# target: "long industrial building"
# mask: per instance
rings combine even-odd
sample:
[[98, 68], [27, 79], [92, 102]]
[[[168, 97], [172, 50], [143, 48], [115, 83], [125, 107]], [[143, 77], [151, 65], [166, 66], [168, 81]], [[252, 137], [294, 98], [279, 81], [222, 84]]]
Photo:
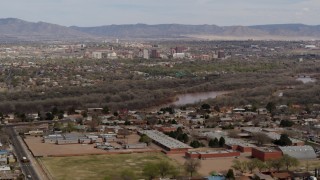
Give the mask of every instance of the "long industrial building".
[[151, 138], [155, 144], [159, 145], [160, 146], [165, 149], [165, 153], [184, 153], [188, 151], [188, 150], [193, 148], [190, 146], [173, 138], [170, 137], [158, 131], [154, 130], [142, 130], [138, 132], [140, 134], [144, 134]]

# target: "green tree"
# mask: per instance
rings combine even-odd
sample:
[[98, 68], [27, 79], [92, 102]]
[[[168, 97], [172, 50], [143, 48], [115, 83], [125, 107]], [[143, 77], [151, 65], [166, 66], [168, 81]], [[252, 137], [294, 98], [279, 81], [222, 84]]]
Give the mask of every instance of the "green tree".
[[58, 119], [60, 119], [60, 120], [64, 118], [64, 114], [63, 113], [59, 113], [61, 114], [58, 114]]
[[159, 161], [161, 162], [157, 163], [157, 167], [159, 171], [160, 176], [163, 178], [170, 174], [172, 168], [174, 168], [173, 165], [172, 165], [167, 161]]
[[246, 162], [247, 167], [250, 172], [251, 174], [255, 168], [256, 169], [257, 166], [255, 161], [251, 160], [251, 161]]
[[109, 110], [108, 106], [104, 106], [102, 112], [105, 114], [109, 114], [110, 111]]
[[151, 138], [144, 134], [140, 137], [139, 142], [141, 142], [145, 143], [149, 146], [151, 144], [152, 140]]
[[210, 138], [208, 145], [210, 147], [215, 147], [213, 145], [213, 141], [215, 140], [211, 139]]
[[83, 111], [81, 114], [84, 118], [88, 117], [88, 115], [87, 111]]
[[280, 122], [280, 126], [283, 127], [292, 127], [294, 124], [294, 122], [289, 120], [283, 120]]
[[174, 114], [175, 111], [173, 107], [163, 107], [165, 108], [161, 108], [160, 111], [165, 112], [163, 113], [168, 112], [170, 114]]
[[147, 178], [150, 180], [151, 180], [157, 177], [159, 174], [158, 168], [156, 164], [154, 163], [148, 163], [144, 166], [142, 174]]
[[184, 133], [181, 135], [181, 139], [178, 138], [178, 140], [183, 142], [186, 143], [189, 141], [189, 138], [187, 134], [185, 133]]
[[281, 159], [275, 159], [271, 161], [271, 166], [275, 169], [276, 169], [278, 173], [282, 167], [283, 169], [284, 165], [285, 165], [283, 160]]
[[220, 107], [217, 105], [215, 105], [214, 108], [215, 111], [220, 112]]
[[52, 113], [48, 112], [46, 114], [46, 120], [53, 120], [54, 119], [54, 115]]
[[191, 147], [195, 148], [204, 147], [204, 144], [196, 140], [195, 140], [191, 142], [190, 145]]
[[201, 109], [208, 110], [212, 107], [208, 104], [202, 104]]
[[220, 137], [219, 142], [219, 146], [222, 147], [225, 145], [225, 141], [224, 137]]
[[234, 180], [235, 178], [234, 174], [233, 169], [229, 169], [226, 175], [226, 179], [229, 180]]
[[286, 167], [286, 168], [288, 171], [290, 167], [295, 167], [299, 165], [299, 163], [298, 159], [297, 159], [286, 154], [285, 153], [281, 159]]
[[199, 159], [189, 159], [185, 161], [184, 166], [186, 172], [190, 173], [190, 177], [192, 177], [195, 172], [198, 172], [196, 171], [200, 168], [201, 164]]
[[75, 107], [71, 106], [73, 107], [69, 107], [67, 111], [67, 114], [72, 115], [70, 114], [75, 114]]
[[267, 160], [265, 162], [266, 170], [267, 168], [269, 172], [271, 172], [273, 168], [273, 160], [271, 159]]
[[172, 179], [177, 179], [178, 175], [179, 177], [179, 172], [178, 168], [177, 168], [174, 166], [172, 166], [169, 173]]
[[276, 106], [274, 102], [269, 102], [266, 106], [266, 108], [270, 113], [274, 113], [275, 109], [276, 111]]
[[216, 137], [215, 139], [210, 139], [208, 146], [209, 144], [209, 147], [214, 148], [219, 147], [219, 141]]
[[236, 170], [241, 172], [242, 173], [246, 172], [247, 168], [247, 163], [243, 161], [235, 160], [233, 162], [232, 168], [234, 168]]
[[218, 138], [215, 138], [213, 141], [213, 147], [219, 147], [219, 142]]
[[171, 122], [171, 124], [177, 124], [177, 122], [174, 118]]
[[287, 134], [281, 134], [280, 139], [274, 141], [274, 144], [281, 146], [290, 146], [292, 145], [292, 141], [290, 139]]
[[56, 107], [57, 106], [53, 107], [52, 111], [51, 111], [53, 115], [57, 115], [59, 112], [58, 108]]
[[260, 172], [264, 171], [262, 170], [266, 168], [267, 168], [266, 164], [262, 161], [258, 159], [253, 159], [252, 162], [253, 164], [254, 162], [255, 166], [259, 171]]
[[72, 122], [68, 122], [67, 126], [64, 128], [65, 133], [66, 132], [70, 132], [68, 133], [72, 132], [75, 128], [74, 129], [74, 124]]

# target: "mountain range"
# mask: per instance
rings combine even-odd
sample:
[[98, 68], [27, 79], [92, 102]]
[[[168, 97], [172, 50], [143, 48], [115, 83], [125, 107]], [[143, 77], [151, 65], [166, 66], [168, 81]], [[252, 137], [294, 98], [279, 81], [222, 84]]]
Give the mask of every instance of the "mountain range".
[[14, 18], [5, 18], [0, 20], [0, 41], [8, 41], [13, 40], [18, 41], [67, 40], [97, 40], [105, 38], [136, 39], [150, 39], [183, 38], [188, 39], [192, 38], [214, 40], [244, 40], [248, 39], [267, 40], [303, 40], [320, 39], [320, 25], [315, 26], [300, 24], [280, 24], [268, 25], [246, 26], [227, 26], [203, 25], [164, 24], [152, 25], [143, 24], [121, 25], [109, 25], [94, 27], [81, 27], [73, 26], [69, 27], [43, 22], [30, 22]]

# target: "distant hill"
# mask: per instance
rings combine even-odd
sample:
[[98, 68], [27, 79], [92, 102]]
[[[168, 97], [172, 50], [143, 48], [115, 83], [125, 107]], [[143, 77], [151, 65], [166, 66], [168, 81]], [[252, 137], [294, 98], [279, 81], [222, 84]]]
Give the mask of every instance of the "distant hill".
[[67, 27], [48, 23], [42, 22], [32, 23], [34, 22], [29, 22], [22, 20], [14, 18], [7, 18], [5, 19], [0, 19], [0, 38], [12, 38], [18, 40], [58, 40], [71, 39], [76, 38], [74, 39], [83, 38], [88, 38], [92, 37], [92, 36], [82, 32], [77, 31]]
[[259, 39], [320, 39], [320, 26], [311, 26], [300, 24], [274, 25], [248, 26], [222, 26], [222, 27], [214, 25], [192, 25], [170, 24], [151, 25], [141, 24], [137, 24], [133, 25], [111, 25], [95, 27], [77, 27], [73, 26], [72, 29], [90, 34], [99, 36], [103, 36], [129, 38], [167, 38], [190, 37], [207, 38], [214, 37], [218, 39], [246, 39], [250, 38]]
[[210, 34], [219, 34], [223, 32], [221, 28], [215, 25], [203, 25], [199, 26], [193, 25], [168, 24], [151, 25], [140, 24], [133, 25], [111, 25], [96, 27], [76, 27], [74, 26], [70, 28], [90, 34], [101, 36], [123, 37], [130, 38], [162, 38], [179, 37], [185, 34], [203, 34], [201, 33]]
[[307, 25], [301, 24], [277, 24], [273, 25], [263, 25], [251, 26], [249, 27], [256, 30], [260, 30], [266, 32], [271, 35], [280, 36], [295, 36], [300, 37], [298, 36], [305, 37], [314, 37], [319, 39], [320, 31], [320, 25], [314, 26]]
[[159, 38], [190, 38], [231, 40], [250, 39], [264, 39], [287, 40], [299, 40], [320, 39], [320, 26], [314, 26], [299, 24], [282, 24], [268, 25], [246, 26], [227, 26], [205, 25], [193, 25], [171, 24], [148, 25], [146, 24], [118, 25], [110, 25], [94, 27], [79, 27], [75, 26], [69, 27], [43, 22], [39, 22], [35, 23], [13, 18], [8, 18], [4, 19], [0, 19], [0, 41], [9, 40], [7, 41], [13, 40], [17, 41], [22, 40], [84, 40], [104, 38], [112, 38], [133, 39], [137, 38], [142, 39], [150, 38], [154, 39]]

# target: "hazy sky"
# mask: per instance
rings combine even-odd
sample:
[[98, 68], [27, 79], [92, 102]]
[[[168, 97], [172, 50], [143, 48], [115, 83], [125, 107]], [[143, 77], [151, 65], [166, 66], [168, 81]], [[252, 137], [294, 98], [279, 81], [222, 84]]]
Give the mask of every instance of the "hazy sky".
[[320, 0], [0, 0], [0, 18], [13, 17], [35, 22], [42, 21], [69, 26], [73, 25], [82, 26], [94, 26], [114, 24], [130, 24], [143, 23], [152, 24], [169, 23], [192, 24], [240, 25], [268, 24], [291, 23], [320, 24]]

